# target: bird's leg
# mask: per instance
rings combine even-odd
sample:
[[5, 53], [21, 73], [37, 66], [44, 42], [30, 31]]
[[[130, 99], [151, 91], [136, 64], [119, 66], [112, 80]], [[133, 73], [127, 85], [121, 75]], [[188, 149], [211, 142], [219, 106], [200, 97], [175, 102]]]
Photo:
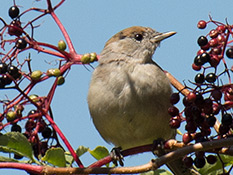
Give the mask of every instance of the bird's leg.
[[153, 154], [157, 155], [158, 156], [164, 155], [165, 154], [164, 147], [164, 139], [160, 138], [153, 141], [153, 151], [152, 149]]
[[121, 166], [124, 166], [123, 159], [124, 161], [123, 155], [121, 153], [121, 147], [116, 147], [118, 148], [113, 148], [110, 153], [111, 158], [112, 156], [112, 161], [114, 164], [114, 165], [118, 166], [118, 161]]

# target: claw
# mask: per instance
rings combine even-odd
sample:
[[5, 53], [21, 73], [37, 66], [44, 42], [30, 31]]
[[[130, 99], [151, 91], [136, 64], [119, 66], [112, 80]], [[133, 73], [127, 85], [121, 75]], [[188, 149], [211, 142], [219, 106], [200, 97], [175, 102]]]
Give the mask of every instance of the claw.
[[165, 154], [164, 147], [164, 140], [160, 138], [158, 139], [153, 141], [153, 151], [152, 151], [155, 155], [159, 156], [160, 154], [160, 156]]
[[122, 154], [121, 153], [121, 147], [117, 147], [119, 148], [113, 148], [111, 152], [110, 153], [111, 158], [112, 156], [112, 161], [116, 167], [117, 165], [118, 167], [118, 161], [120, 165], [120, 166], [124, 166], [123, 159], [124, 161], [124, 158]]

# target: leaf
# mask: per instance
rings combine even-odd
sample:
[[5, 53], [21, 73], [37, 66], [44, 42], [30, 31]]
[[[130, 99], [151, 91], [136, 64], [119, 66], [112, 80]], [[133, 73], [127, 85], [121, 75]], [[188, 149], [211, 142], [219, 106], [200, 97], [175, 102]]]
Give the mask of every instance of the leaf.
[[99, 160], [109, 155], [109, 152], [106, 147], [101, 146], [97, 146], [94, 150], [89, 150], [90, 154], [96, 159]]
[[0, 156], [0, 162], [20, 162], [18, 160], [6, 157]]
[[26, 137], [22, 134], [18, 132], [9, 132], [3, 135], [0, 135], [0, 151], [6, 152], [10, 152], [18, 154], [22, 156], [28, 157], [29, 159], [33, 160], [33, 151], [31, 145], [28, 141]]
[[[73, 156], [69, 153], [71, 152], [65, 152], [65, 157], [67, 165], [67, 166], [71, 166], [74, 161]], [[76, 151], [77, 156], [79, 157], [85, 153], [89, 150], [89, 148], [84, 146], [79, 146], [77, 150]]]
[[89, 148], [84, 146], [79, 146], [77, 150], [76, 151], [77, 156], [79, 157], [85, 153], [89, 150]]
[[65, 154], [62, 148], [52, 148], [48, 150], [47, 150], [44, 157], [41, 158], [42, 161], [47, 161], [49, 163], [59, 167], [66, 167], [66, 163]]
[[[224, 173], [222, 171], [222, 164], [220, 160], [218, 159], [220, 158], [218, 158], [216, 163], [212, 165], [207, 163], [207, 161], [204, 167], [199, 170], [199, 171], [201, 174], [205, 174], [212, 175]], [[226, 167], [233, 164], [233, 156], [224, 155], [220, 155], [221, 158], [225, 165], [225, 167]]]
[[171, 172], [164, 169], [157, 169], [157, 170], [145, 172], [146, 173], [142, 173], [139, 175], [172, 175], [172, 173]]

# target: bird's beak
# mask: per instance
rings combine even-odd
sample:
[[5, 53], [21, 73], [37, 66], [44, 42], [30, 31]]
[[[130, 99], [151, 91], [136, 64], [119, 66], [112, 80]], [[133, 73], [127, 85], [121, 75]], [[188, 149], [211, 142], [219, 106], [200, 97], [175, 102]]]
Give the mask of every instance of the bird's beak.
[[157, 33], [155, 36], [152, 40], [154, 43], [159, 42], [177, 33], [173, 31], [170, 32], [162, 33]]

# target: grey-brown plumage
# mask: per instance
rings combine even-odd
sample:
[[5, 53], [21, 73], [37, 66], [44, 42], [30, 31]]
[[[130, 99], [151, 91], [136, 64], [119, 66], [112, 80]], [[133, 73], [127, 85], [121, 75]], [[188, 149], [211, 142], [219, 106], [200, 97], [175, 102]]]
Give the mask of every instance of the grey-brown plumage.
[[176, 131], [169, 127], [169, 117], [167, 110], [170, 105], [169, 100], [171, 93], [171, 87], [168, 79], [165, 75], [163, 71], [152, 59], [155, 50], [162, 40], [175, 34], [175, 32], [160, 33], [150, 28], [146, 27], [135, 26], [126, 29], [118, 33], [108, 40], [103, 50], [100, 55], [99, 64], [93, 73], [88, 94], [88, 102], [90, 113], [96, 128], [104, 139], [108, 142], [112, 143], [125, 149], [152, 143], [154, 139], [162, 138], [166, 140], [175, 137]]

